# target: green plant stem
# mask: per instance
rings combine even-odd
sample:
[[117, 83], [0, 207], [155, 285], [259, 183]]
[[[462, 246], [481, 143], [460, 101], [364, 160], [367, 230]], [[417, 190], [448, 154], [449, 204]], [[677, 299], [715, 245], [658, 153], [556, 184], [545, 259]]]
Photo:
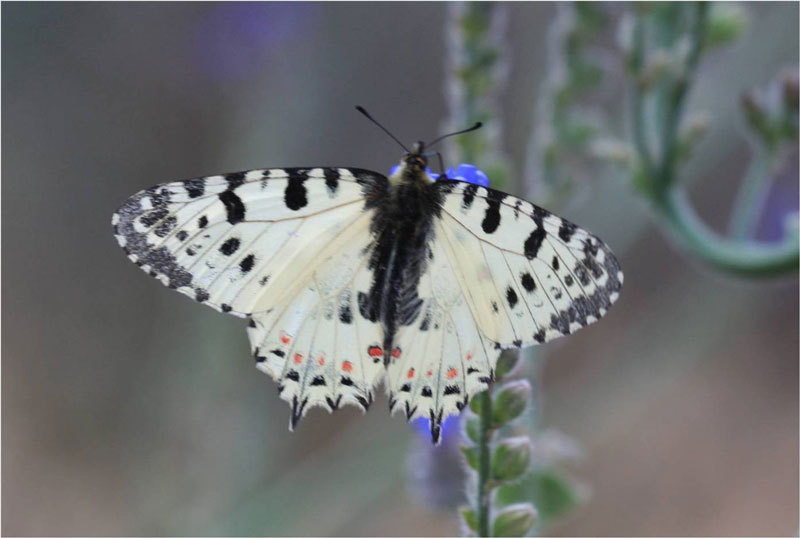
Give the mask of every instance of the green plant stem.
[[635, 147], [645, 171], [648, 176], [652, 177], [654, 167], [649, 145], [644, 117], [645, 113], [640, 77], [643, 67], [643, 59], [645, 47], [645, 26], [642, 14], [637, 14], [634, 22], [631, 58], [631, 69], [634, 77], [632, 88], [633, 118], [633, 130]]
[[490, 490], [491, 462], [490, 445], [492, 434], [492, 402], [490, 393], [491, 387], [476, 397], [481, 398], [479, 415], [480, 423], [478, 449], [478, 456], [479, 464], [477, 484], [477, 502], [478, 532], [479, 536], [486, 537], [490, 536]]
[[654, 200], [654, 206], [663, 224], [674, 238], [680, 242], [683, 246], [702, 260], [719, 269], [735, 274], [766, 277], [798, 271], [800, 252], [797, 235], [788, 234], [781, 243], [769, 244], [732, 240], [721, 237], [708, 227], [695, 212], [682, 189], [671, 189]]
[[662, 149], [660, 169], [656, 180], [662, 185], [667, 185], [674, 179], [677, 157], [678, 135], [678, 128], [683, 115], [683, 109], [685, 105], [685, 98], [697, 68], [705, 37], [708, 9], [706, 2], [701, 1], [696, 4], [697, 10], [691, 36], [691, 47], [689, 51], [684, 71], [667, 97], [668, 101], [666, 121], [661, 141]]
[[771, 183], [771, 169], [772, 155], [765, 150], [757, 148], [749, 164], [748, 169], [743, 179], [731, 213], [729, 231], [731, 237], [740, 240], [751, 239], [755, 233], [757, 226]]
[[[709, 228], [698, 216], [689, 202], [685, 192], [674, 185], [678, 155], [678, 128], [682, 119], [686, 96], [698, 64], [705, 37], [707, 5], [699, 1], [691, 37], [691, 44], [684, 72], [667, 96], [667, 120], [660, 140], [662, 150], [659, 161], [651, 167], [648, 163], [650, 159], [646, 137], [643, 105], [634, 101], [633, 114], [633, 128], [636, 148], [647, 178], [647, 188], [643, 190], [650, 199], [663, 226], [680, 244], [699, 258], [714, 267], [731, 273], [750, 276], [771, 276], [797, 271], [800, 254], [796, 234], [787, 234], [782, 243], [774, 244], [765, 244], [722, 237]], [[643, 61], [644, 49], [644, 30], [642, 17], [638, 16], [634, 33], [632, 60], [632, 68]], [[639, 83], [634, 79], [634, 88]]]

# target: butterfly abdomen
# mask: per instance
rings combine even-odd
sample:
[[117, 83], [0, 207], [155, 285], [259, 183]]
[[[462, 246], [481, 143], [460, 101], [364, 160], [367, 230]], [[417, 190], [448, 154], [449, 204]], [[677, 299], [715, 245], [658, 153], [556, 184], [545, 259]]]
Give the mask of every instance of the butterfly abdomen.
[[370, 292], [361, 297], [359, 303], [365, 318], [381, 322], [385, 331], [384, 350], [392, 350], [392, 341], [399, 326], [410, 325], [419, 315], [422, 304], [418, 291], [420, 278], [425, 270], [428, 257], [429, 245], [434, 233], [433, 220], [441, 205], [438, 193], [429, 182], [410, 177], [393, 184], [375, 215], [371, 228], [375, 238], [375, 247], [369, 264], [374, 276]]

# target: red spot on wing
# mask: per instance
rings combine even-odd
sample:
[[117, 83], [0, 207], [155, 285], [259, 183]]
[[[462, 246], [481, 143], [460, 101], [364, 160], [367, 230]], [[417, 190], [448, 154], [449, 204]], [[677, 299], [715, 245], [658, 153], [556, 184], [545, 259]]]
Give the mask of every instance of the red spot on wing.
[[411, 368], [408, 370], [407, 377], [409, 379], [413, 378], [413, 377], [415, 373], [415, 369], [413, 368]]
[[352, 363], [349, 361], [344, 361], [342, 364], [342, 370], [345, 372], [349, 373], [352, 371], [353, 367]]
[[399, 358], [401, 355], [401, 351], [399, 347], [396, 347], [392, 350], [391, 355], [394, 358]]
[[288, 345], [291, 341], [291, 337], [288, 336], [285, 332], [286, 331], [281, 331], [280, 334], [280, 338], [281, 342], [285, 345]]
[[457, 370], [454, 368], [449, 368], [446, 373], [446, 375], [447, 379], [451, 379], [455, 378], [458, 374]]
[[301, 363], [303, 358], [301, 354], [297, 353], [296, 352], [293, 359], [295, 364], [299, 364]]
[[470, 361], [473, 355], [472, 356], [472, 352], [468, 352], [466, 356], [466, 360], [469, 361]]
[[370, 357], [379, 357], [383, 355], [383, 351], [381, 347], [373, 345], [368, 348], [368, 353]]
[[324, 354], [320, 354], [317, 360], [317, 361], [320, 367], [325, 365], [325, 358]]
[[426, 373], [426, 376], [431, 377], [433, 373], [432, 370], [428, 370]]

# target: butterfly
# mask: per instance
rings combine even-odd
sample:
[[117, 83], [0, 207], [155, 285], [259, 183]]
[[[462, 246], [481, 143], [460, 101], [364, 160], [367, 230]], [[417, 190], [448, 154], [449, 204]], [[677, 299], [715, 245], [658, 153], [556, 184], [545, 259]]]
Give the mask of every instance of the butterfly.
[[462, 410], [471, 397], [490, 386], [500, 350], [544, 343], [573, 332], [603, 317], [619, 296], [624, 276], [615, 257], [601, 240], [572, 223], [526, 201], [487, 187], [444, 177], [434, 181], [427, 169], [428, 157], [421, 141], [404, 154], [396, 170], [388, 177], [367, 169], [335, 167], [277, 168], [244, 171], [158, 185], [131, 196], [111, 218], [115, 237], [132, 262], [167, 286], [217, 310], [247, 319], [249, 340], [257, 368], [274, 378], [281, 397], [291, 405], [290, 430], [312, 407], [321, 406], [331, 411], [349, 403], [368, 411], [378, 385], [385, 383], [391, 413], [402, 410], [408, 420], [428, 417], [433, 443], [439, 443], [443, 419]]

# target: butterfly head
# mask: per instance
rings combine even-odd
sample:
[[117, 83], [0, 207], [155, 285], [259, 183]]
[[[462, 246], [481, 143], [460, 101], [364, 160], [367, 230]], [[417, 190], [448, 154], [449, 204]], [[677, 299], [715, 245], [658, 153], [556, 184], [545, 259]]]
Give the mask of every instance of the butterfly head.
[[424, 171], [428, 164], [427, 156], [424, 153], [425, 143], [421, 141], [414, 143], [411, 151], [405, 154], [402, 159], [402, 163], [407, 167], [411, 169], [420, 170]]
[[402, 157], [400, 163], [392, 169], [391, 178], [395, 181], [402, 181], [416, 183], [429, 183], [434, 181], [435, 177], [432, 177], [428, 164], [428, 156], [424, 153], [425, 147], [425, 143], [421, 141], [414, 144], [411, 150], [406, 152]]

